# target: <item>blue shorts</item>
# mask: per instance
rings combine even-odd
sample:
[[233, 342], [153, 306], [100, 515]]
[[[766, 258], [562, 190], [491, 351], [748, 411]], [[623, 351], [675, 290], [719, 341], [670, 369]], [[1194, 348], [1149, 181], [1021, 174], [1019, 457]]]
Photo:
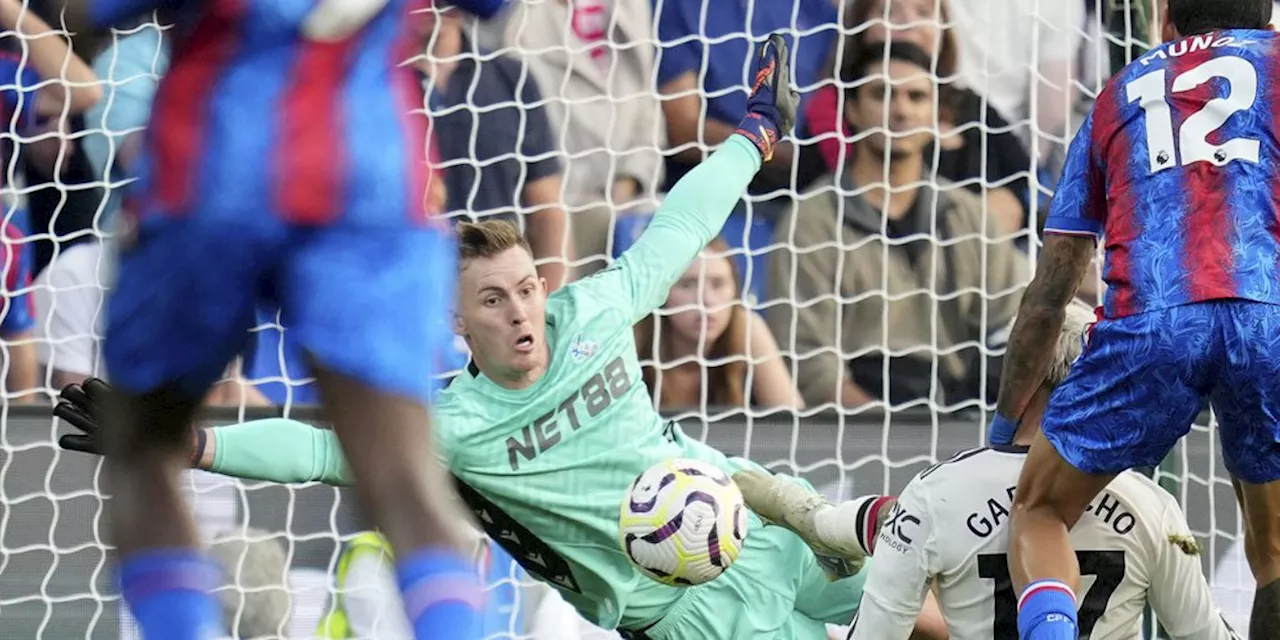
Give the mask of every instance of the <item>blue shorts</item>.
[[448, 232], [432, 228], [293, 227], [265, 215], [245, 225], [194, 217], [147, 220], [133, 243], [122, 247], [118, 257], [117, 280], [108, 299], [103, 356], [112, 383], [135, 394], [171, 386], [199, 398], [222, 376], [227, 365], [251, 344], [257, 303], [279, 304], [287, 334], [321, 367], [359, 380], [385, 392], [427, 401], [434, 389], [438, 362], [452, 343], [448, 319], [456, 276], [456, 252]]
[[1078, 469], [1091, 474], [1114, 474], [1135, 467], [1158, 465], [1190, 427], [1207, 398], [1217, 417], [1226, 468], [1237, 478], [1257, 485], [1280, 479], [1280, 306], [1239, 300], [1223, 300], [1179, 306], [1116, 319], [1103, 319], [1091, 329], [1085, 351], [1053, 394], [1042, 423], [1042, 431], [1062, 457]]

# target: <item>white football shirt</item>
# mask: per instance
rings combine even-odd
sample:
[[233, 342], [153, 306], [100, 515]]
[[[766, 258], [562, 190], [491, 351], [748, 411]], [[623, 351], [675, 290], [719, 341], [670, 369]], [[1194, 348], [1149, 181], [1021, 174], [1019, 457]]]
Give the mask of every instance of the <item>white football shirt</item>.
[[[967, 451], [925, 470], [909, 483], [879, 534], [861, 604], [848, 638], [855, 640], [892, 640], [908, 638], [933, 580], [937, 580], [938, 600], [953, 640], [1018, 639], [1016, 600], [1007, 564], [1008, 528], [1013, 491], [1025, 458], [1026, 447], [995, 447]], [[1140, 639], [1144, 608], [1148, 601], [1171, 638], [1193, 640], [1237, 640], [1214, 604], [1197, 554], [1185, 552], [1176, 542], [1191, 532], [1175, 499], [1147, 477], [1128, 471], [1111, 482], [1090, 505], [1070, 535], [1081, 568], [1078, 621], [1082, 640]]]

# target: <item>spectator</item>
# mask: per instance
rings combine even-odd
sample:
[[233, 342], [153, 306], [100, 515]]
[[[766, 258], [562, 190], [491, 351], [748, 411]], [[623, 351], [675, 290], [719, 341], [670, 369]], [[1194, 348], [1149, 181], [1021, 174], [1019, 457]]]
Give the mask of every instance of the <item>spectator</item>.
[[793, 338], [801, 391], [808, 404], [836, 403], [851, 408], [874, 400], [898, 404], [927, 399], [939, 405], [955, 405], [970, 399], [994, 399], [996, 388], [987, 377], [999, 373], [998, 362], [983, 368], [984, 347], [998, 348], [1016, 310], [1018, 293], [1029, 273], [1027, 261], [1009, 239], [993, 240], [1000, 235], [994, 220], [984, 214], [980, 199], [942, 179], [936, 186], [927, 178], [922, 150], [930, 143], [935, 101], [930, 55], [914, 45], [899, 43], [884, 51], [876, 46], [861, 51], [844, 73], [855, 82], [846, 95], [848, 125], [868, 135], [857, 141], [845, 168], [823, 179], [800, 198], [791, 214], [780, 223], [774, 241], [790, 248], [771, 256], [768, 290], [773, 297], [794, 300], [796, 304], [771, 308], [768, 319], [777, 337]]
[[3, 280], [4, 286], [3, 307], [0, 311], [0, 340], [4, 343], [0, 365], [4, 367], [4, 402], [28, 403], [37, 399], [37, 342], [35, 338], [35, 311], [32, 297], [31, 262], [31, 246], [18, 223], [9, 216], [0, 223], [3, 240], [0, 244], [0, 256], [3, 260]]
[[32, 293], [39, 337], [36, 343], [36, 356], [44, 386], [56, 391], [69, 384], [82, 382], [88, 377], [104, 377], [99, 350], [105, 289], [100, 282], [106, 270], [105, 256], [101, 242], [93, 241], [70, 247], [60, 252], [52, 263], [36, 278]]
[[558, 288], [565, 280], [568, 236], [561, 200], [562, 182], [556, 146], [536, 82], [524, 75], [520, 61], [504, 56], [494, 56], [476, 46], [464, 32], [461, 11], [441, 7], [418, 14], [419, 35], [430, 50], [415, 61], [421, 71], [447, 188], [447, 208], [452, 215], [476, 218], [498, 215], [513, 218], [517, 226], [525, 229], [542, 277], [546, 278], [550, 289]]
[[1084, 6], [1074, 0], [952, 0], [952, 20], [959, 39], [960, 68], [965, 84], [989, 99], [1005, 120], [1016, 123], [1029, 122], [1042, 139], [1032, 149], [1038, 165], [1064, 146], [1046, 138], [1068, 139], [1071, 134], [1069, 118], [1077, 90], [1072, 75], [1084, 24]]
[[516, 3], [493, 25], [503, 46], [517, 50], [547, 99], [545, 110], [564, 157], [564, 195], [570, 212], [574, 254], [580, 260], [592, 260], [579, 267], [579, 273], [587, 274], [605, 265], [612, 250], [608, 242], [613, 216], [652, 211], [654, 196], [660, 184], [666, 139], [660, 103], [652, 88], [655, 53], [651, 38], [652, 22], [649, 0], [552, 0], [538, 3]]
[[662, 311], [649, 316], [636, 325], [635, 334], [645, 382], [660, 410], [693, 409], [707, 406], [731, 408], [760, 407], [803, 407], [803, 402], [780, 355], [776, 341], [762, 317], [747, 308], [742, 298], [742, 284], [733, 261], [728, 256], [729, 248], [723, 239], [716, 238], [673, 287]]
[[85, 113], [86, 133], [81, 145], [98, 179], [103, 180], [108, 201], [99, 224], [104, 227], [109, 226], [119, 208], [121, 191], [131, 176], [130, 170], [141, 149], [142, 132], [149, 119], [152, 103], [159, 81], [168, 72], [169, 54], [164, 28], [153, 22], [144, 22], [132, 30], [114, 33], [110, 45], [93, 59], [93, 69], [106, 83], [106, 97]]
[[[95, 76], [85, 63], [72, 53], [65, 38], [57, 33], [18, 0], [0, 0], [0, 28], [23, 39], [24, 53], [0, 53], [0, 87], [0, 116], [8, 133], [0, 143], [0, 156], [8, 167], [16, 150], [14, 141], [43, 132], [48, 123], [68, 115], [82, 112], [100, 98], [101, 93]], [[8, 209], [0, 222], [0, 234], [3, 238], [4, 306], [0, 322], [0, 338], [3, 342], [3, 365], [5, 369], [5, 400], [30, 401], [35, 398], [37, 379], [36, 346], [33, 337], [34, 313], [30, 296], [34, 241], [25, 237], [28, 226], [25, 211]], [[50, 163], [49, 172], [60, 154], [56, 152], [45, 156]], [[63, 141], [55, 134], [48, 138], [56, 147]]]
[[0, 0], [0, 27], [23, 40], [23, 53], [6, 52], [0, 55], [0, 72], [4, 77], [3, 105], [6, 123], [21, 133], [41, 120], [82, 113], [100, 100], [102, 93], [97, 77], [84, 61], [72, 52], [63, 34], [54, 31], [34, 13], [26, 9], [21, 0]]
[[243, 531], [225, 533], [216, 537], [210, 545], [209, 554], [227, 576], [227, 583], [215, 592], [223, 608], [223, 620], [230, 638], [236, 640], [259, 640], [285, 637], [289, 624], [291, 601], [288, 577], [290, 564], [284, 547], [271, 533], [247, 527]]
[[[750, 44], [777, 30], [789, 29], [806, 35], [792, 39], [793, 83], [803, 92], [812, 91], [820, 77], [824, 61], [836, 37], [837, 13], [832, 0], [810, 0], [751, 2], [710, 0], [652, 0], [660, 45], [657, 79], [667, 126], [667, 138], [672, 149], [667, 162], [666, 184], [672, 185], [703, 158], [703, 145], [714, 148], [728, 138], [745, 112], [747, 91], [753, 80], [747, 77]], [[752, 191], [758, 193], [777, 187], [791, 188], [796, 151], [792, 144], [779, 144], [772, 161], [766, 164]], [[801, 167], [801, 183], [806, 168]]]
[[[910, 42], [930, 55], [932, 71], [938, 82], [938, 107], [937, 174], [983, 197], [988, 210], [999, 220], [1001, 230], [1009, 233], [1028, 228], [1031, 198], [1029, 176], [1033, 168], [1031, 159], [1012, 126], [976, 92], [957, 83], [959, 48], [955, 29], [951, 28], [948, 0], [853, 0], [845, 7], [843, 31], [846, 35], [833, 47], [828, 63], [828, 77], [835, 79], [844, 64], [863, 48]], [[845, 121], [841, 88], [825, 85], [814, 94], [808, 105], [808, 135], [815, 138], [827, 171], [843, 166], [852, 151], [853, 133]], [[925, 159], [934, 159], [934, 148], [924, 150]]]

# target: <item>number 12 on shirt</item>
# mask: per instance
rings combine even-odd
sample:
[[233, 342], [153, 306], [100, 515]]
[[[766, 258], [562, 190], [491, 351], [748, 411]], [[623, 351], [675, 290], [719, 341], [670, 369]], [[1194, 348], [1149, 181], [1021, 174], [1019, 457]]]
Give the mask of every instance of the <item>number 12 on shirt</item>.
[[1253, 108], [1257, 97], [1258, 77], [1254, 65], [1239, 56], [1224, 56], [1209, 60], [1174, 77], [1171, 89], [1174, 94], [1192, 90], [1216, 78], [1224, 79], [1229, 85], [1225, 95], [1208, 100], [1196, 111], [1187, 115], [1175, 137], [1172, 110], [1166, 99], [1166, 69], [1159, 69], [1134, 79], [1126, 85], [1127, 101], [1139, 103], [1145, 114], [1145, 133], [1151, 173], [1203, 161], [1222, 166], [1234, 160], [1258, 163], [1260, 144], [1256, 139], [1234, 138], [1215, 145], [1206, 138], [1223, 126], [1233, 114]]

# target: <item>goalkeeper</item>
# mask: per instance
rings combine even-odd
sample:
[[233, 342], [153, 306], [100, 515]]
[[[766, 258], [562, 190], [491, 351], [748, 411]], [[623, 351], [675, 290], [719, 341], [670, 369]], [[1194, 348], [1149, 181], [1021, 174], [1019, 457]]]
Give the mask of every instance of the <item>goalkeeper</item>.
[[[669, 587], [644, 577], [621, 551], [618, 526], [619, 508], [634, 478], [656, 462], [681, 457], [700, 459], [730, 471], [758, 467], [742, 459], [731, 460], [703, 443], [687, 439], [676, 424], [664, 424], [643, 384], [631, 326], [662, 304], [670, 288], [719, 229], [761, 165], [793, 125], [798, 97], [789, 89], [787, 49], [781, 36], [775, 34], [757, 50], [747, 116], [725, 145], [676, 185], [644, 234], [613, 266], [547, 296], [527, 246], [513, 227], [501, 221], [461, 225], [459, 294], [455, 329], [469, 344], [474, 360], [441, 396], [436, 410], [438, 442], [459, 489], [486, 531], [533, 575], [554, 586], [588, 621], [631, 637], [657, 640], [826, 639], [826, 623], [849, 624], [859, 603], [864, 577], [860, 573], [832, 580], [802, 540], [781, 527], [765, 527], [753, 516], [743, 554], [721, 578], [692, 588]], [[198, 467], [233, 476], [281, 482], [349, 483], [351, 478], [333, 433], [286, 420], [270, 420], [197, 432], [193, 461]], [[73, 405], [93, 405], [80, 389], [68, 388], [57, 414], [89, 430], [88, 435], [63, 437], [63, 447], [95, 451], [93, 411], [80, 415]]]

